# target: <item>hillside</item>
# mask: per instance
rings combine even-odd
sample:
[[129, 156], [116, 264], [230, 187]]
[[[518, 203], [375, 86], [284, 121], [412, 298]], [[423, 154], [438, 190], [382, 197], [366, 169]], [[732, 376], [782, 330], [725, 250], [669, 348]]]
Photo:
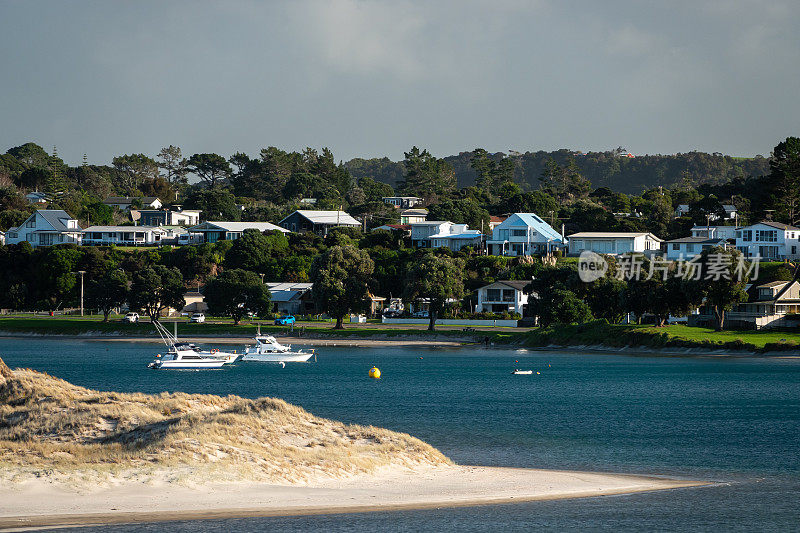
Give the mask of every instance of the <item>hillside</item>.
[[[738, 177], [761, 176], [769, 173], [768, 161], [765, 157], [745, 158], [699, 152], [668, 155], [644, 155], [631, 158], [617, 155], [613, 152], [592, 152], [581, 154], [563, 149], [552, 152], [539, 151], [510, 155], [515, 161], [515, 182], [537, 188], [546, 161], [552, 157], [558, 164], [564, 164], [569, 158], [573, 158], [584, 176], [590, 180], [594, 188], [608, 187], [615, 191], [631, 194], [639, 194], [646, 189], [659, 186], [669, 187], [687, 178], [694, 183], [722, 183]], [[393, 162], [386, 158], [354, 159], [344, 164], [355, 177], [370, 176], [394, 186], [403, 176], [403, 162]], [[459, 188], [474, 185], [476, 174], [470, 167], [471, 151], [443, 158], [454, 167]], [[498, 159], [506, 154], [499, 153], [494, 155]]]
[[317, 417], [300, 408], [274, 398], [250, 399], [179, 393], [154, 395], [93, 391], [44, 374], [29, 370], [11, 371], [0, 361], [0, 480], [23, 481], [41, 476], [63, 481], [91, 478], [113, 479], [204, 481], [215, 480], [252, 480], [288, 484], [343, 477], [375, 470], [386, 465], [413, 466], [446, 464], [450, 461], [434, 448], [411, 436], [379, 428], [345, 424]]

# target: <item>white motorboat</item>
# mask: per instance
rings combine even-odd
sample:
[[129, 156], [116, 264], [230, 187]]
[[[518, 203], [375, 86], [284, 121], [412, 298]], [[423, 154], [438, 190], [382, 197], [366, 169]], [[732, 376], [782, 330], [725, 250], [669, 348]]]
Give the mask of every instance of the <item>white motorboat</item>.
[[315, 357], [314, 349], [307, 352], [300, 350], [296, 351], [292, 351], [290, 345], [281, 345], [273, 336], [265, 335], [259, 335], [255, 337], [256, 345], [246, 347], [241, 361], [275, 362], [277, 363], [294, 362], [307, 362], [311, 357]]
[[533, 371], [531, 370], [524, 370], [516, 369], [511, 373], [514, 375], [529, 375], [533, 374]]
[[223, 352], [215, 349], [209, 350], [203, 350], [194, 344], [187, 342], [178, 342], [176, 336], [171, 334], [158, 322], [153, 323], [168, 348], [167, 354], [163, 355], [159, 354], [154, 361], [148, 364], [148, 368], [160, 369], [164, 368], [189, 369], [219, 368], [226, 364], [230, 364], [241, 358], [242, 354]]

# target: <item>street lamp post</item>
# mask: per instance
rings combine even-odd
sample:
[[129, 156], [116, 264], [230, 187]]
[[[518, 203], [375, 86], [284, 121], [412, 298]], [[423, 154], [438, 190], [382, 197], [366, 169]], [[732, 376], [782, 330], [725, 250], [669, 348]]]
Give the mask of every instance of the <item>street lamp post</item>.
[[80, 302], [81, 315], [83, 318], [84, 314], [84, 276], [86, 272], [82, 270], [77, 272], [81, 275], [81, 281]]

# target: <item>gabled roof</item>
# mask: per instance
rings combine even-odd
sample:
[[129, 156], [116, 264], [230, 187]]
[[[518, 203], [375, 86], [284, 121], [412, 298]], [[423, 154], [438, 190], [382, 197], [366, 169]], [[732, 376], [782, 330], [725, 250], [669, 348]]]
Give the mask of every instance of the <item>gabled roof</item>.
[[757, 288], [770, 288], [780, 286], [782, 286], [790, 282], [788, 281], [774, 281], [770, 282], [758, 285]]
[[525, 287], [532, 282], [529, 280], [499, 280], [479, 288], [484, 288], [489, 287], [496, 284], [500, 284], [505, 285], [516, 290], [522, 291]]
[[762, 221], [752, 225], [760, 225], [758, 224], [764, 225], [778, 229], [784, 230], [795, 231], [800, 231], [800, 228], [782, 223], [773, 221]]
[[157, 200], [161, 201], [156, 197], [129, 197], [109, 197], [104, 200], [104, 203], [109, 204], [131, 204], [135, 200], [140, 200], [143, 205], [149, 205]]
[[54, 230], [62, 232], [69, 232], [80, 231], [80, 227], [76, 228], [68, 228], [61, 220], [75, 220], [69, 214], [62, 210], [38, 210], [37, 213], [41, 215], [53, 228]]
[[419, 208], [408, 208], [410, 209], [406, 209], [401, 212], [401, 216], [407, 216], [418, 215], [423, 216], [421, 215], [427, 216], [428, 214], [429, 213], [427, 209]]
[[216, 229], [231, 232], [242, 232], [248, 229], [254, 229], [262, 232], [276, 230], [289, 234], [289, 230], [268, 222], [240, 222], [218, 221], [207, 221], [192, 227], [188, 229], [191, 231], [212, 230]]
[[343, 211], [302, 210], [297, 210], [279, 222], [282, 223], [296, 212], [310, 221], [315, 224], [332, 225], [353, 225], [360, 226], [361, 224], [349, 214]]
[[558, 241], [562, 239], [561, 234], [554, 229], [535, 213], [513, 213], [496, 227], [495, 230], [516, 226], [521, 222], [526, 226], [531, 227], [537, 232], [546, 238]]
[[272, 296], [270, 301], [277, 302], [287, 302], [301, 296], [312, 289], [313, 283], [307, 282], [267, 282], [266, 284]]

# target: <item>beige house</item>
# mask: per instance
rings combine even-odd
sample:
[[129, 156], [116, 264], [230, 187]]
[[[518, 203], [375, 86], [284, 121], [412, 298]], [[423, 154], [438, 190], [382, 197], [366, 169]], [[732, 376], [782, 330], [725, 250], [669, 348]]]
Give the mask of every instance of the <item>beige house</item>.
[[[780, 327], [800, 327], [800, 283], [796, 281], [776, 281], [749, 288], [750, 300], [739, 304], [726, 314], [725, 327], [749, 329], [768, 329]], [[698, 315], [690, 315], [690, 325], [705, 326], [713, 326], [714, 322], [713, 310], [702, 307]]]

